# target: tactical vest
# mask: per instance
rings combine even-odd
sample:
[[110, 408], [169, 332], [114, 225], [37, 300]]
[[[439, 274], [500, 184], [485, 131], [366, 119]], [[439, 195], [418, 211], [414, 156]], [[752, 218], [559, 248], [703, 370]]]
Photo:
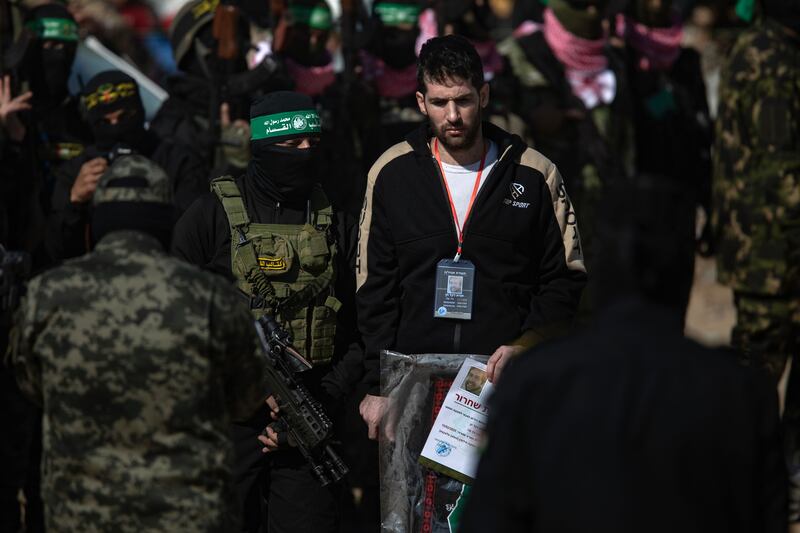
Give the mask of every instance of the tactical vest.
[[232, 270], [240, 289], [251, 296], [251, 308], [256, 318], [266, 314], [272, 315], [292, 336], [295, 347], [316, 365], [330, 362], [333, 354], [336, 316], [341, 304], [334, 294], [336, 243], [332, 235], [332, 207], [320, 188], [314, 188], [309, 206], [307, 223], [303, 225], [252, 223], [249, 218], [239, 189], [231, 176], [222, 176], [211, 181], [211, 189], [221, 201], [230, 225]]

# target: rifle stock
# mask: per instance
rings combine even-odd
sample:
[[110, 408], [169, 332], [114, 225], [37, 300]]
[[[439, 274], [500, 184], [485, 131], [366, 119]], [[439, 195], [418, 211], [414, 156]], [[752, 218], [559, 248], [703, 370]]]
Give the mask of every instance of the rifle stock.
[[275, 53], [280, 53], [283, 49], [285, 42], [287, 24], [284, 16], [284, 12], [286, 8], [285, 0], [270, 0], [270, 10], [273, 27], [272, 29], [273, 33], [272, 48]]
[[239, 51], [238, 43], [236, 38], [239, 10], [236, 6], [224, 4], [218, 5], [214, 16], [212, 30], [212, 35], [218, 41], [217, 55], [220, 59], [227, 60], [233, 60], [237, 55]]

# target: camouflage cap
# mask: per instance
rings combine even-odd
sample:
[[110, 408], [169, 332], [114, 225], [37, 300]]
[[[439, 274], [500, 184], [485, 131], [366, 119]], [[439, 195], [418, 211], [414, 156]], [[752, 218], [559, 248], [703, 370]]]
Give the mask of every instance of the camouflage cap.
[[169, 179], [165, 171], [155, 163], [141, 155], [126, 155], [116, 158], [100, 178], [98, 185], [93, 196], [93, 206], [111, 202], [144, 202], [172, 204], [172, 193]]

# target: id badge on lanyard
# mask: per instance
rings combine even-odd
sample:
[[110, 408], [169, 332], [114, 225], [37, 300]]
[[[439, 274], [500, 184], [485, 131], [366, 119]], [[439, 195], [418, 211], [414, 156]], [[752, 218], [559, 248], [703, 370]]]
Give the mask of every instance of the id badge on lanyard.
[[437, 264], [436, 277], [436, 292], [434, 302], [434, 318], [447, 318], [465, 320], [470, 320], [472, 316], [475, 270], [474, 266], [470, 261], [464, 260], [455, 261], [450, 259], [443, 259]]
[[[458, 216], [440, 158], [437, 139], [434, 139], [434, 153], [439, 166], [448, 196], [453, 217], [458, 233], [458, 244], [455, 257], [451, 259], [442, 259], [437, 263], [433, 314], [435, 318], [445, 318], [463, 320], [470, 320], [472, 316], [475, 284], [475, 267], [472, 262], [461, 258], [463, 243], [463, 226], [459, 224]], [[464, 224], [469, 218], [480, 184], [486, 156], [486, 150], [484, 150], [466, 214]]]

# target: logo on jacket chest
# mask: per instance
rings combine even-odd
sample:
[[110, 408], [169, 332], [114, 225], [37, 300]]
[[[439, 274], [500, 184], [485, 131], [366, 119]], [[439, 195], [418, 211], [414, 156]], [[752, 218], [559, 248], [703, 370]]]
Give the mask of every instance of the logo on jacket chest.
[[512, 207], [526, 209], [530, 206], [530, 202], [524, 202], [525, 188], [521, 183], [511, 183], [509, 188], [510, 198], [505, 198], [503, 201], [504, 205], [508, 205]]

